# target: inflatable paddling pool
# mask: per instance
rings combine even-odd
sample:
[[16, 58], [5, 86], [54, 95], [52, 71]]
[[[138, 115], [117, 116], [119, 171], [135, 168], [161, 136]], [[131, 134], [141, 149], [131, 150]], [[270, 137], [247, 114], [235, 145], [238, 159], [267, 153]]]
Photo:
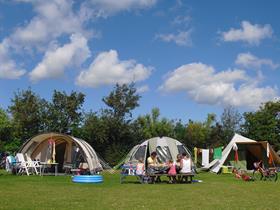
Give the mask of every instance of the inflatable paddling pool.
[[72, 181], [75, 183], [102, 183], [103, 181], [103, 176], [101, 175], [76, 175], [72, 177]]
[[193, 180], [191, 181], [195, 183], [196, 182], [200, 183], [204, 181], [201, 180]]

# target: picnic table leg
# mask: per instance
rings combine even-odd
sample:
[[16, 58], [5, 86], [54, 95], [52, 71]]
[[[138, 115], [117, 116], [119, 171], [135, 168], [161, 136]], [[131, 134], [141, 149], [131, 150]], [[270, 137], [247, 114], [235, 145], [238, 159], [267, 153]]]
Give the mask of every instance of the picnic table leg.
[[177, 177], [177, 182], [180, 183], [181, 183], [182, 179], [182, 177], [183, 176], [179, 175]]
[[141, 175], [137, 175], [137, 178], [142, 185], [143, 182], [143, 176]]
[[55, 164], [55, 176], [59, 175], [58, 174], [58, 166], [59, 165]]
[[155, 176], [150, 176], [151, 184], [155, 184]]
[[156, 176], [155, 182], [161, 182], [160, 176]]

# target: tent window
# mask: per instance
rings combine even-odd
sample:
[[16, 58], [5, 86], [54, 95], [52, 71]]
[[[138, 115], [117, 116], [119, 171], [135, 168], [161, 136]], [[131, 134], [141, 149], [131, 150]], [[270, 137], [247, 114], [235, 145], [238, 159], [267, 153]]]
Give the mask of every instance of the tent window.
[[163, 162], [161, 163], [167, 162], [167, 161], [172, 159], [172, 158], [169, 148], [166, 146], [162, 147], [158, 146], [156, 149], [157, 154], [159, 162]]
[[185, 153], [189, 154], [188, 153], [184, 147], [183, 145], [177, 145], [178, 150], [179, 154]]
[[145, 158], [146, 149], [146, 145], [142, 146], [140, 146], [136, 152], [135, 155], [130, 158], [130, 162], [132, 160], [140, 160], [140, 159], [144, 160]]

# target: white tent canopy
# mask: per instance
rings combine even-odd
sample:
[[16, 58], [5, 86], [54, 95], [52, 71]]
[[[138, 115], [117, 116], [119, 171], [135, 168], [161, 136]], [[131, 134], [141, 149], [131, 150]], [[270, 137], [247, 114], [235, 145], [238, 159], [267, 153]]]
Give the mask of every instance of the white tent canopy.
[[[269, 144], [268, 142], [263, 142], [265, 141], [260, 142], [247, 138], [238, 134], [235, 134], [231, 141], [229, 143], [222, 152], [222, 156], [221, 159], [216, 159], [211, 162], [208, 167], [209, 168], [211, 168], [210, 171], [216, 173], [218, 173], [223, 165], [224, 165], [230, 154], [233, 150], [235, 146], [236, 147], [238, 148], [238, 145], [247, 145], [247, 147], [253, 147], [255, 148], [251, 148], [251, 152], [254, 152], [263, 153], [267, 154], [267, 148], [271, 148], [269, 149], [272, 155], [274, 163], [278, 164], [279, 162], [280, 164], [280, 159], [279, 157], [274, 154], [276, 154], [275, 152]], [[258, 151], [254, 151], [258, 145], [259, 148]], [[259, 158], [261, 154], [258, 154]], [[266, 159], [268, 159], [265, 154]], [[263, 151], [261, 152], [260, 151], [261, 149]]]
[[209, 165], [209, 167], [214, 166], [211, 169], [212, 172], [218, 173], [221, 167], [224, 163], [231, 151], [233, 147], [236, 143], [246, 143], [257, 142], [255, 141], [250, 139], [242, 136], [236, 133], [230, 142], [222, 152], [222, 158], [220, 160], [218, 159], [213, 160]]

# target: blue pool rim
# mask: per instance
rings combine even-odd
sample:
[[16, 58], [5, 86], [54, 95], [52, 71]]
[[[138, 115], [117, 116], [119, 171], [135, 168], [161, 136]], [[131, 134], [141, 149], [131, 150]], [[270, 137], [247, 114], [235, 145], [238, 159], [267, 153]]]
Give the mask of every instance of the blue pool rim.
[[103, 181], [103, 176], [101, 175], [76, 175], [72, 177], [72, 182], [77, 183], [102, 183]]

